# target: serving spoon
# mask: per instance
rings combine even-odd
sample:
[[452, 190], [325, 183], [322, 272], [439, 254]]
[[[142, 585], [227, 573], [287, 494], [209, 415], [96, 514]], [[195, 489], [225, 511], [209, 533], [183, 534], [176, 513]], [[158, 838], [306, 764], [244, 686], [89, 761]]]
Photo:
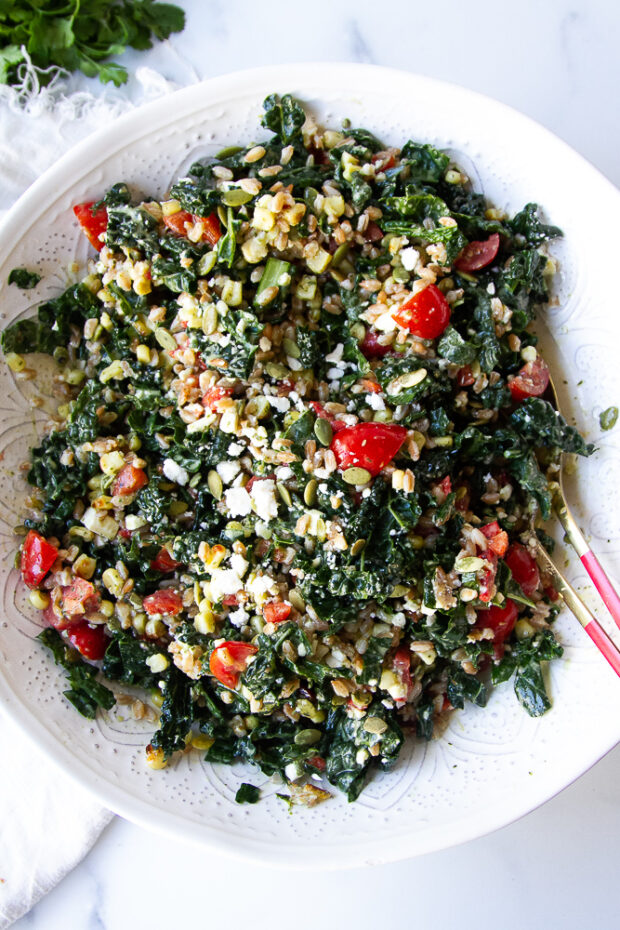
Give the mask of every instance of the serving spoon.
[[[577, 554], [581, 562], [618, 627], [620, 628], [620, 598], [600, 563], [588, 544], [573, 515], [567, 502], [563, 481], [563, 466], [564, 454], [560, 452], [558, 479], [558, 487], [553, 494], [552, 498], [554, 510], [560, 521], [569, 542]], [[552, 403], [557, 411], [561, 413], [557, 392], [552, 379], [550, 379], [549, 388]]]

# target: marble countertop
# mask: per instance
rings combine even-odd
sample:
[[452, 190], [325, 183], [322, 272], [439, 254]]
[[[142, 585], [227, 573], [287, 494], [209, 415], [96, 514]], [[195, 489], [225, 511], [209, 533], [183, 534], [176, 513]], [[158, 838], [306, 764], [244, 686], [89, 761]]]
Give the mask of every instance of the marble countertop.
[[[410, 922], [417, 927], [466, 928], [580, 928], [592, 926], [605, 930], [618, 926], [617, 862], [620, 855], [620, 808], [617, 791], [620, 755], [619, 746], [574, 785], [521, 821], [466, 845], [418, 859], [363, 871], [313, 874], [310, 881], [301, 873], [282, 873], [262, 866], [241, 864], [149, 832], [116, 817], [86, 859], [29, 914], [14, 925], [17, 930], [138, 930], [203, 922], [213, 925], [250, 923], [258, 930], [291, 922], [301, 929], [342, 924], [364, 927]], [[311, 6], [266, 0], [259, 4], [241, 0], [178, 0], [188, 11], [187, 31], [147, 53], [125, 55], [127, 66], [149, 65], [180, 85], [241, 68], [294, 61], [358, 61], [398, 67], [461, 84], [508, 103], [552, 129], [620, 186], [620, 116], [613, 96], [620, 83], [620, 11], [613, 0], [525, 0], [511, 6], [485, 0], [424, 5], [394, 0], [385, 19], [378, 15], [379, 6], [354, 0], [315, 0]]]

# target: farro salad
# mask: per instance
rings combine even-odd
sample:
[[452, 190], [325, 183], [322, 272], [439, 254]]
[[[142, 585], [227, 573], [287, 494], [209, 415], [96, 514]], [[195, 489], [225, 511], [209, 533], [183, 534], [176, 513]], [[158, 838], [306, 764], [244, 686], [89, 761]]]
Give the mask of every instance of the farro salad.
[[[145, 752], [148, 766], [162, 769], [175, 753], [198, 750], [210, 761], [246, 760], [288, 783], [291, 801], [312, 805], [328, 797], [325, 779], [354, 801], [372, 770], [394, 765], [408, 733], [424, 740], [441, 735], [452, 712], [469, 701], [484, 707], [490, 686], [514, 676], [514, 691], [528, 713], [537, 716], [550, 707], [540, 664], [562, 654], [551, 630], [558, 595], [532, 556], [532, 520], [550, 515], [550, 486], [557, 449], [589, 456], [593, 450], [544, 398], [550, 375], [531, 326], [536, 308], [545, 306], [554, 265], [544, 246], [561, 231], [542, 222], [534, 203], [510, 218], [472, 190], [462, 170], [432, 145], [408, 141], [400, 149], [386, 146], [363, 128], [321, 129], [291, 96], [266, 98], [262, 124], [272, 137], [195, 164], [160, 201], [139, 201], [123, 182], [113, 186], [99, 202], [76, 205], [74, 213], [97, 253], [82, 280], [1, 334], [8, 365], [22, 378], [35, 374], [24, 354], [47, 353], [59, 363], [54, 385], [62, 402], [40, 445], [31, 451], [29, 508], [19, 560], [22, 576], [47, 625], [39, 637], [68, 672], [67, 698], [87, 718], [118, 703], [159, 723]], [[237, 800], [255, 801], [259, 791], [244, 784]], [[23, 268], [12, 278], [19, 287], [33, 283]]]

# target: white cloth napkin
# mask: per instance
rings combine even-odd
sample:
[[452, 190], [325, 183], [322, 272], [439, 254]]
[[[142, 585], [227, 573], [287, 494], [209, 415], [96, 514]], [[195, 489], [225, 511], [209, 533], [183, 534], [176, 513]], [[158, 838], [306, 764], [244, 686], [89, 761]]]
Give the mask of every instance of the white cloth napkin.
[[[113, 815], [65, 776], [29, 743], [8, 719], [0, 716], [0, 745], [3, 749], [0, 770], [0, 930], [4, 929], [24, 914], [83, 858]], [[85, 83], [78, 78], [58, 78], [46, 88], [39, 87], [35, 72], [26, 66], [20, 90], [0, 85], [0, 218], [26, 188], [76, 142], [134, 105], [168, 92], [176, 86], [151, 69], [139, 68], [127, 87], [120, 90], [107, 90], [97, 95], [77, 89]]]

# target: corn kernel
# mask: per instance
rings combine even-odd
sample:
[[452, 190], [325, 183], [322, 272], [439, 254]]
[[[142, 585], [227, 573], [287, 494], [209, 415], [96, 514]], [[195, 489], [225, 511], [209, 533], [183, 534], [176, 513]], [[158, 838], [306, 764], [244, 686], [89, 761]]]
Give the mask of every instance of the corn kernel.
[[160, 748], [156, 748], [149, 744], [146, 749], [146, 763], [152, 770], [161, 770], [167, 766], [167, 761], [165, 757], [163, 749]]
[[115, 609], [112, 601], [106, 600], [102, 600], [99, 607], [99, 612], [107, 618], [111, 618], [114, 614]]
[[111, 331], [114, 327], [114, 323], [112, 319], [106, 311], [103, 311], [100, 318], [100, 324], [105, 330]]
[[190, 741], [191, 747], [196, 750], [205, 752], [210, 749], [214, 742], [214, 739], [204, 734], [201, 733], [197, 734], [192, 734]]
[[147, 619], [145, 612], [140, 612], [133, 617], [132, 621], [132, 625], [134, 629], [139, 635], [143, 635], [146, 631]]
[[92, 578], [95, 572], [97, 563], [95, 559], [90, 557], [85, 554], [81, 554], [74, 562], [73, 567], [75, 574], [86, 580]]
[[146, 663], [149, 668], [154, 674], [158, 674], [166, 670], [170, 664], [168, 658], [162, 653], [156, 653], [146, 658]]
[[102, 575], [102, 581], [107, 590], [114, 596], [119, 597], [124, 585], [124, 581], [118, 571], [112, 568], [107, 568]]
[[119, 451], [115, 451], [103, 454], [100, 458], [100, 469], [107, 475], [115, 475], [124, 466], [125, 462], [124, 456]]
[[32, 589], [29, 594], [29, 600], [32, 606], [39, 610], [44, 610], [50, 605], [50, 596], [38, 589]]
[[23, 370], [26, 366], [26, 362], [24, 358], [16, 353], [11, 352], [6, 355], [6, 361], [10, 369], [14, 372], [19, 372]]
[[100, 372], [99, 379], [101, 383], [106, 383], [113, 379], [122, 379], [127, 377], [121, 362], [119, 360], [115, 360]]
[[150, 364], [151, 358], [151, 350], [147, 345], [141, 344], [136, 347], [136, 354], [137, 360], [143, 364]]
[[168, 216], [173, 215], [181, 211], [181, 204], [176, 199], [172, 199], [167, 201], [163, 201], [161, 204], [162, 216]]

